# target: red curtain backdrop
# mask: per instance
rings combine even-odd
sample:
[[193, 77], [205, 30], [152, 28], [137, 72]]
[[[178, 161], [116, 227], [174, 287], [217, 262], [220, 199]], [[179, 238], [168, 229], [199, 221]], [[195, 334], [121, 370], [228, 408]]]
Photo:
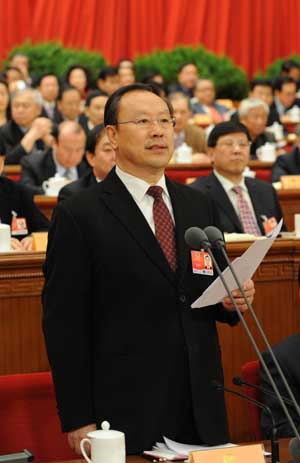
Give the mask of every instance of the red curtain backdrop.
[[64, 45], [100, 51], [110, 63], [115, 64], [120, 57], [134, 57], [137, 53], [142, 54], [150, 52], [155, 49], [171, 49], [177, 45], [195, 45], [202, 44], [213, 52], [230, 56], [235, 63], [243, 67], [250, 76], [259, 69], [263, 69], [276, 58], [286, 56], [293, 52], [300, 53], [299, 27], [300, 23], [300, 0], [294, 0], [0, 0], [0, 57], [4, 58], [13, 45], [22, 43], [26, 38], [31, 38], [34, 43], [49, 40], [60, 40]]

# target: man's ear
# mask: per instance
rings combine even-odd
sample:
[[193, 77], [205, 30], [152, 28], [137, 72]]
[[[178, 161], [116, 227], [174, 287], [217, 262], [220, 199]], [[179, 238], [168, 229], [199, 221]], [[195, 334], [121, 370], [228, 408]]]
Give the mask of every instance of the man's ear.
[[111, 144], [114, 150], [116, 150], [118, 147], [118, 131], [115, 125], [107, 125], [106, 128], [106, 133]]
[[91, 167], [94, 167], [95, 162], [94, 161], [95, 156], [94, 154], [89, 152], [90, 151], [86, 151], [85, 155], [88, 163]]
[[214, 159], [214, 148], [212, 147], [208, 147], [207, 150], [207, 155], [209, 156], [212, 163], [213, 165]]

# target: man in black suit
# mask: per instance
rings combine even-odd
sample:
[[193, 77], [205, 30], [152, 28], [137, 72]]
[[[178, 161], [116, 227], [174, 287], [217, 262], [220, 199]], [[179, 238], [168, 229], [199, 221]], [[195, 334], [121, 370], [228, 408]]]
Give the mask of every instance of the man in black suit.
[[[295, 334], [285, 339], [272, 347], [273, 352], [280, 365], [298, 404], [300, 405], [300, 334]], [[294, 436], [294, 432], [291, 427], [277, 399], [271, 397], [267, 395], [262, 394], [263, 401], [271, 410], [276, 424], [277, 432], [277, 437], [283, 438], [284, 437]], [[285, 387], [279, 374], [269, 353], [265, 351], [262, 355], [281, 394], [286, 397], [289, 397]], [[263, 410], [261, 416], [261, 426], [263, 434], [266, 439], [270, 437], [272, 430], [272, 424], [270, 420], [270, 416]], [[261, 386], [272, 391], [272, 388], [269, 380], [262, 367], [260, 367], [260, 372]], [[288, 407], [291, 415], [299, 431], [300, 428], [300, 420], [298, 415], [293, 407]]]
[[288, 175], [300, 175], [300, 153], [298, 145], [290, 152], [282, 155], [278, 157], [272, 166], [271, 174], [271, 178], [272, 182], [280, 181], [281, 176]]
[[55, 123], [59, 124], [64, 121], [73, 121], [77, 122], [84, 127], [85, 121], [85, 116], [81, 112], [81, 104], [82, 104], [80, 91], [76, 88], [68, 85], [64, 85], [60, 90], [58, 95], [57, 104], [58, 111], [55, 114], [53, 119]]
[[17, 228], [11, 227], [12, 238], [11, 239], [11, 247], [16, 250], [23, 251], [30, 251], [32, 248], [32, 237], [29, 235], [33, 232], [42, 231], [47, 231], [49, 226], [49, 221], [40, 211], [34, 203], [32, 197], [31, 192], [25, 187], [14, 182], [2, 175], [4, 164], [4, 156], [0, 156], [0, 222], [11, 226], [13, 219], [17, 219], [16, 221], [21, 218], [25, 219], [25, 227]]
[[11, 97], [12, 101], [11, 105], [12, 117], [10, 121], [0, 128], [0, 153], [6, 155], [5, 164], [19, 164], [22, 158], [31, 153], [33, 149], [42, 149], [51, 142], [51, 136], [52, 122], [47, 118], [43, 117], [39, 117], [42, 107], [42, 102], [40, 94], [37, 91], [30, 88], [16, 91]]
[[42, 116], [47, 117], [52, 120], [55, 121], [59, 120], [60, 117], [59, 112], [57, 105], [57, 100], [59, 92], [59, 84], [58, 77], [53, 73], [45, 73], [38, 78], [37, 84], [37, 88], [42, 98]]
[[[116, 166], [102, 182], [59, 204], [56, 208], [49, 235], [43, 296], [43, 324], [47, 348], [53, 375], [63, 431], [68, 432], [69, 444], [79, 452], [79, 440], [107, 418], [113, 428], [125, 432], [127, 453], [134, 454], [150, 447], [164, 435], [187, 442], [203, 442], [214, 444], [228, 441], [224, 396], [210, 386], [213, 378], [222, 381], [222, 368], [215, 320], [234, 325], [238, 320], [227, 297], [217, 305], [201, 310], [191, 310], [190, 305], [212, 281], [213, 277], [192, 272], [190, 252], [183, 239], [186, 228], [217, 223], [215, 212], [210, 200], [200, 193], [164, 178], [164, 170], [173, 153], [173, 109], [151, 86], [136, 84], [119, 89], [109, 98], [105, 110], [105, 125], [110, 142], [116, 152]], [[244, 285], [252, 301], [254, 289], [251, 281]], [[234, 295], [243, 312], [245, 308], [239, 293], [235, 290]]]
[[91, 130], [87, 137], [86, 150], [86, 158], [89, 165], [91, 166], [92, 170], [76, 181], [72, 182], [61, 189], [59, 193], [58, 201], [66, 199], [76, 193], [78, 193], [90, 186], [94, 185], [98, 182], [102, 181], [115, 165], [115, 153], [106, 134], [104, 124], [100, 124]]
[[188, 96], [189, 98], [193, 98], [194, 94], [194, 89], [196, 85], [199, 76], [198, 73], [197, 67], [194, 63], [188, 62], [184, 62], [186, 63], [181, 64], [179, 68], [178, 67], [178, 72], [177, 76], [178, 82], [174, 84], [169, 87], [169, 93], [177, 92], [181, 92]]
[[248, 233], [258, 235], [264, 235], [281, 219], [282, 214], [276, 192], [271, 184], [255, 178], [243, 177], [243, 172], [249, 161], [250, 135], [247, 128], [242, 124], [236, 124], [230, 121], [217, 124], [210, 134], [208, 140], [208, 149], [215, 171], [207, 177], [200, 177], [190, 186], [208, 195], [214, 201], [218, 208], [222, 231], [230, 233]]
[[108, 99], [107, 95], [99, 90], [91, 90], [87, 95], [85, 102], [85, 112], [81, 119], [80, 123], [84, 129], [87, 135], [92, 129], [98, 125], [103, 123], [104, 119], [104, 111], [105, 105]]
[[42, 185], [44, 181], [49, 179], [57, 174], [61, 177], [65, 177], [67, 183], [74, 181], [85, 174], [89, 169], [83, 157], [85, 150], [86, 136], [81, 126], [77, 122], [67, 121], [60, 124], [57, 130], [53, 131], [54, 139], [53, 144], [53, 148], [50, 148], [43, 152], [37, 151], [28, 156], [21, 161], [22, 171], [20, 182], [25, 185], [31, 190], [33, 194], [44, 194], [45, 192]]

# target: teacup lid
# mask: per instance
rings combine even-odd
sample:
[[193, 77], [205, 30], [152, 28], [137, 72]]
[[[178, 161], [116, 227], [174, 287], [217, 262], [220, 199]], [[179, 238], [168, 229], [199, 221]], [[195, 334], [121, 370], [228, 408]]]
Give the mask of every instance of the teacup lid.
[[124, 433], [119, 431], [113, 430], [110, 429], [110, 424], [108, 421], [104, 421], [100, 424], [102, 429], [94, 431], [92, 431], [88, 433], [88, 437], [100, 439], [110, 439], [119, 438], [124, 436]]

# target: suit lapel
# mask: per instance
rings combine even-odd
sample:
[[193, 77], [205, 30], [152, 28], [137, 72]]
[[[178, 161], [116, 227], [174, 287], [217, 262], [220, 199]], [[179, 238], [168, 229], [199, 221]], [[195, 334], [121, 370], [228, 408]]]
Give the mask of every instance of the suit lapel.
[[238, 228], [242, 233], [242, 227], [240, 221], [228, 196], [221, 184], [214, 174], [211, 174], [207, 179], [206, 188], [210, 195], [219, 206], [219, 207], [233, 223], [237, 229]]
[[168, 279], [172, 284], [176, 284], [176, 275], [172, 271], [151, 229], [141, 211], [128, 191], [113, 169], [102, 183], [103, 188], [100, 199], [104, 202], [106, 206], [111, 212], [127, 230], [143, 251], [147, 256], [160, 270]]

